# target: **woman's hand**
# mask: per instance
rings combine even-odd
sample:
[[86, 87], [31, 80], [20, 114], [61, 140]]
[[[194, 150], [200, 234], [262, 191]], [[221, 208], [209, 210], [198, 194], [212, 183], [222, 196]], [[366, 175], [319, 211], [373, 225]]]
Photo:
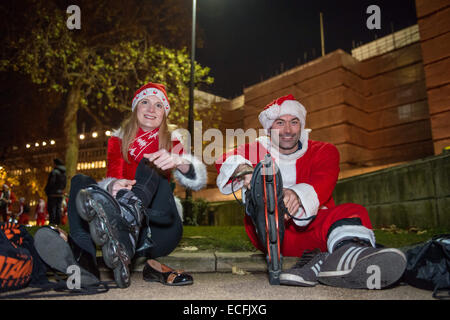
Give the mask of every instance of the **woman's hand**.
[[126, 189], [131, 190], [132, 186], [136, 183], [136, 180], [121, 179], [117, 179], [113, 184], [111, 190], [112, 195], [115, 197], [117, 193], [120, 189]]
[[156, 152], [149, 154], [142, 155], [151, 162], [158, 168], [164, 171], [175, 168], [179, 170], [183, 173], [187, 173], [189, 170], [190, 163], [188, 160], [184, 159], [178, 155], [169, 153], [166, 149], [161, 149]]

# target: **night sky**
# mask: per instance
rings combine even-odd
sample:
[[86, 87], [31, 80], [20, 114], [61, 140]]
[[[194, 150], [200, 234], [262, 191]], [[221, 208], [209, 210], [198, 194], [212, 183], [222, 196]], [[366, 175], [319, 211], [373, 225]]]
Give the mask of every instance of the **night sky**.
[[[414, 0], [377, 1], [355, 0], [312, 1], [300, 0], [197, 0], [197, 22], [201, 30], [203, 48], [197, 48], [196, 59], [200, 64], [211, 68], [211, 74], [215, 79], [215, 83], [206, 91], [228, 98], [233, 98], [242, 94], [244, 88], [311, 60], [321, 56], [319, 12], [323, 12], [325, 36], [325, 53], [329, 53], [339, 48], [350, 53], [353, 43], [363, 44], [417, 23], [415, 4]], [[366, 21], [370, 15], [366, 13], [367, 6], [377, 4], [381, 10], [381, 30], [369, 30], [366, 26]], [[305, 61], [305, 51], [307, 56]]]

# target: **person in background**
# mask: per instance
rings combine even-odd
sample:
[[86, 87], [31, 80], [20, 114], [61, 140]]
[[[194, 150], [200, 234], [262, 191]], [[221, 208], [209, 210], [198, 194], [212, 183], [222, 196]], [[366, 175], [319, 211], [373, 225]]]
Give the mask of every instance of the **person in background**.
[[10, 215], [11, 217], [12, 211], [12, 206], [15, 201], [16, 203], [16, 197], [9, 186], [5, 183], [4, 182], [2, 189], [0, 193], [0, 211], [3, 222], [8, 222]]
[[68, 210], [67, 202], [68, 204], [68, 198], [67, 194], [64, 194], [63, 201], [62, 200], [61, 217], [61, 225], [66, 225], [68, 221], [67, 208]]
[[47, 204], [49, 216], [49, 220], [50, 224], [60, 225], [61, 221], [61, 209], [64, 192], [66, 185], [66, 169], [62, 161], [57, 158], [53, 160], [54, 164], [54, 168], [49, 174], [47, 183], [45, 188], [45, 192], [47, 196]]
[[24, 225], [30, 224], [29, 223], [29, 216], [30, 208], [28, 204], [26, 202], [24, 197], [20, 197], [19, 200], [19, 210], [16, 216], [16, 219], [18, 219], [18, 223]]
[[36, 221], [36, 225], [38, 226], [42, 226], [45, 225], [45, 222], [49, 215], [47, 211], [45, 200], [41, 198], [38, 203], [35, 209], [35, 215], [34, 217]]

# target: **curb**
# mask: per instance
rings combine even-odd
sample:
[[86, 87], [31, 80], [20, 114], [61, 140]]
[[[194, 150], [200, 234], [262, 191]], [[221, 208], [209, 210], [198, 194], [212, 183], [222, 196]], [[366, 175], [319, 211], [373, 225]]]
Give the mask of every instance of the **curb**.
[[[238, 272], [267, 272], [267, 263], [264, 254], [252, 252], [213, 252], [207, 251], [205, 252], [174, 252], [168, 256], [156, 259], [162, 263], [167, 265], [174, 269], [182, 269], [188, 272], [196, 273], [209, 272], [221, 272], [225, 273]], [[135, 272], [142, 272], [145, 262], [148, 258], [140, 257], [133, 260], [131, 269]], [[293, 266], [298, 259], [297, 257], [283, 257], [283, 271]], [[105, 266], [102, 258], [98, 255], [97, 259], [101, 272], [110, 270]]]

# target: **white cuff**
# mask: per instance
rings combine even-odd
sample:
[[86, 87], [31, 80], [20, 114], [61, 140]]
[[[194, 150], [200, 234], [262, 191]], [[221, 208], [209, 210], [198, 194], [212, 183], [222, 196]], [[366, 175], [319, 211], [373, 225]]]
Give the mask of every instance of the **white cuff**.
[[[220, 168], [219, 176], [217, 176], [216, 183], [220, 191], [224, 194], [231, 194], [232, 192], [231, 183], [228, 183], [229, 180], [234, 173], [238, 166], [242, 164], [247, 164], [252, 167], [253, 167], [251, 162], [240, 155], [232, 155], [227, 158]], [[233, 190], [236, 191], [243, 187], [243, 181], [234, 181], [233, 184]]]
[[328, 251], [331, 253], [335, 245], [346, 238], [354, 238], [354, 237], [367, 240], [371, 243], [374, 248], [376, 245], [375, 239], [374, 232], [366, 227], [361, 225], [343, 225], [336, 228], [332, 231], [328, 237], [327, 244]]
[[302, 205], [294, 216], [303, 219], [307, 219], [299, 221], [294, 219], [295, 224], [299, 226], [305, 226], [309, 224], [312, 220], [314, 216], [316, 216], [319, 209], [320, 204], [316, 193], [314, 189], [311, 185], [304, 183], [299, 183], [288, 188], [292, 190], [298, 195]]
[[199, 160], [195, 157], [189, 154], [182, 154], [180, 157], [187, 160], [193, 165], [195, 174], [195, 178], [193, 179], [186, 177], [183, 173], [176, 169], [174, 171], [174, 176], [177, 181], [183, 186], [192, 190], [197, 191], [205, 187], [207, 180], [207, 173], [206, 166]]

